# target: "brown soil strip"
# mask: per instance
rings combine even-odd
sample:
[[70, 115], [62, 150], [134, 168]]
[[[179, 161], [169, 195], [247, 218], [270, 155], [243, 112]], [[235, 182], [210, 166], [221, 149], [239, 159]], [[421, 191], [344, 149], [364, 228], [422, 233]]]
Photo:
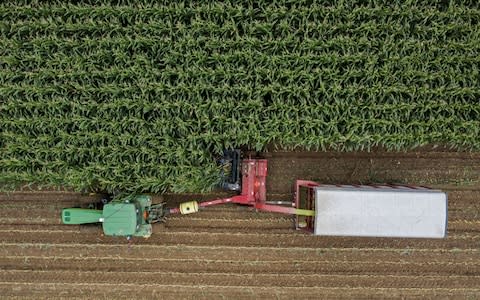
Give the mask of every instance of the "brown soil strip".
[[261, 287], [270, 286], [295, 287], [341, 287], [346, 285], [352, 287], [364, 287], [373, 288], [377, 287], [388, 288], [433, 288], [437, 287], [450, 288], [478, 288], [479, 276], [464, 276], [460, 275], [440, 276], [425, 276], [419, 277], [407, 275], [332, 275], [310, 274], [265, 274], [259, 273], [243, 274], [221, 273], [204, 273], [154, 272], [114, 272], [92, 271], [88, 272], [62, 271], [5, 270], [0, 275], [0, 282], [37, 282], [48, 283], [52, 282], [79, 283], [105, 283], [130, 284], [135, 283], [139, 284], [151, 282], [160, 282], [164, 284], [176, 284], [180, 282], [184, 285], [215, 285], [238, 286], [257, 286]]
[[181, 298], [196, 299], [229, 298], [240, 299], [263, 298], [290, 299], [299, 297], [310, 299], [326, 298], [333, 299], [343, 299], [347, 298], [356, 299], [361, 298], [376, 299], [395, 298], [399, 299], [408, 298], [424, 299], [426, 295], [436, 298], [449, 298], [453, 296], [463, 298], [477, 298], [480, 294], [480, 288], [367, 288], [341, 287], [337, 288], [311, 287], [269, 287], [245, 286], [241, 287], [229, 286], [201, 286], [166, 285], [162, 283], [127, 284], [105, 283], [20, 283], [0, 282], [0, 289], [5, 296], [36, 297], [63, 297], [71, 299], [73, 294], [83, 298], [113, 297], [123, 299], [131, 299], [131, 291], [135, 290], [135, 297], [145, 298], [160, 297], [164, 299], [177, 299]]

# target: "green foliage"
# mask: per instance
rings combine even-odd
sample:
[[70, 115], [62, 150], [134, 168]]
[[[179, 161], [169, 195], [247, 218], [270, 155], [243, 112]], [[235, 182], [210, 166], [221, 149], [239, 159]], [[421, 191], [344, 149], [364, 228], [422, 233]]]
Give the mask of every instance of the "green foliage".
[[152, 5], [149, 1], [96, 1], [8, 1], [0, 4], [0, 148], [0, 184], [32, 183], [88, 189], [162, 192], [168, 190], [179, 192], [208, 190], [219, 179], [214, 157], [225, 147], [245, 146], [259, 151], [272, 142], [282, 148], [365, 150], [378, 146], [400, 150], [428, 144], [445, 144], [455, 148], [480, 149], [480, 121], [480, 9], [477, 1], [326, 1], [319, 4], [314, 1], [166, 1]]

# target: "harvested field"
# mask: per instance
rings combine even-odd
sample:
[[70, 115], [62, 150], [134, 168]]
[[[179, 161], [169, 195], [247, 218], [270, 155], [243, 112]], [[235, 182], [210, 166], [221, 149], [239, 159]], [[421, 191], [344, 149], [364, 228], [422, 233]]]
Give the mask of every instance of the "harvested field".
[[[264, 154], [269, 159], [268, 196], [271, 200], [286, 200], [291, 198], [291, 186], [295, 178], [342, 183], [395, 182], [425, 184], [444, 189], [449, 193], [449, 217], [448, 238], [439, 240], [420, 239], [315, 237], [293, 230], [291, 216], [252, 212], [249, 208], [232, 205], [212, 208], [189, 216], [170, 216], [165, 224], [154, 225], [154, 233], [150, 239], [135, 239], [130, 243], [123, 239], [102, 236], [101, 226], [67, 226], [60, 224], [60, 208], [85, 204], [99, 199], [100, 195], [82, 195], [70, 192], [26, 191], [0, 195], [0, 267], [0, 292], [3, 297], [27, 297], [31, 298], [72, 297], [87, 298], [110, 297], [122, 298], [141, 297], [210, 299], [215, 298], [375, 298], [476, 298], [480, 297], [480, 154], [427, 150], [416, 152], [395, 153], [387, 152], [341, 154], [337, 153], [285, 153], [275, 152]], [[204, 195], [164, 195], [171, 206], [182, 200], [207, 199], [224, 195], [220, 193]]]

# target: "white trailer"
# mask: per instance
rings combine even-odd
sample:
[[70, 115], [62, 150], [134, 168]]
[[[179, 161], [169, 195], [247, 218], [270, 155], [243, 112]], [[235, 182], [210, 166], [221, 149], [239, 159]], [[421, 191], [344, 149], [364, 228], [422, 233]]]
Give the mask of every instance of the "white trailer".
[[346, 236], [379, 237], [428, 238], [442, 238], [446, 236], [447, 224], [447, 194], [439, 190], [416, 186], [398, 185], [324, 185], [309, 181], [299, 180], [296, 185], [295, 204], [297, 208], [316, 211], [314, 216], [296, 216], [296, 227], [321, 236]]

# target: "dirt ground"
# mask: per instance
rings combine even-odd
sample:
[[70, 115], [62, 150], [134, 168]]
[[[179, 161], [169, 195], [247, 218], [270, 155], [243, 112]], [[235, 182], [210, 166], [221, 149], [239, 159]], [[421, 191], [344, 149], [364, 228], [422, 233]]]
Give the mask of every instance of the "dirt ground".
[[[59, 216], [62, 208], [90, 203], [101, 196], [66, 192], [28, 191], [0, 194], [0, 293], [2, 297], [51, 298], [149, 298], [153, 297], [166, 299], [267, 298], [287, 299], [298, 298], [465, 298], [480, 299], [480, 153], [429, 150], [399, 153], [388, 152], [356, 153], [269, 152], [263, 155], [270, 161], [267, 185], [269, 200], [290, 200], [294, 179], [311, 179], [326, 183], [369, 183], [380, 182], [428, 185], [448, 191], [449, 201], [448, 237], [444, 239], [407, 239], [316, 237], [296, 231], [290, 216], [254, 212], [245, 207], [230, 205], [212, 208], [193, 215], [168, 217], [166, 223], [154, 225], [154, 233], [150, 239], [134, 239], [130, 244], [123, 238], [103, 237], [101, 227], [96, 225], [66, 226], [61, 224]], [[164, 195], [170, 206], [182, 200], [205, 200], [225, 195], [217, 193], [204, 195]]]

